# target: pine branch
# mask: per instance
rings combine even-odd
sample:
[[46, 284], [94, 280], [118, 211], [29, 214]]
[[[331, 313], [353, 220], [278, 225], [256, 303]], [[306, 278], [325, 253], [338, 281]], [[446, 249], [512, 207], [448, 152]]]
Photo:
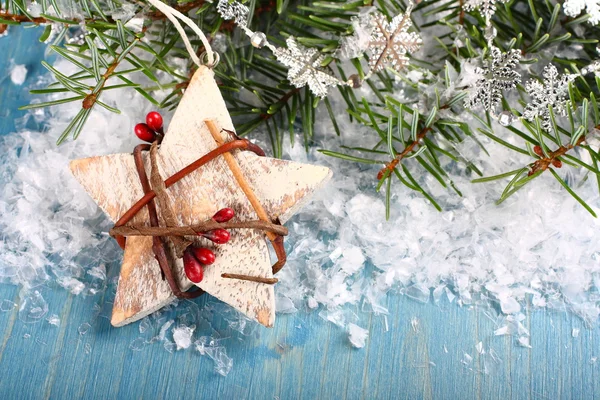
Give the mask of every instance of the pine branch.
[[[395, 169], [400, 162], [414, 151], [417, 146], [421, 146], [427, 134], [432, 130], [432, 126], [426, 126], [416, 135], [416, 139], [408, 143], [400, 153], [399, 153], [378, 172], [377, 179], [380, 180], [385, 176], [388, 175], [395, 170]], [[448, 104], [445, 104], [440, 108], [441, 110], [450, 108]]]
[[111, 64], [107, 67], [105, 72], [101, 76], [101, 78], [97, 86], [91, 90], [90, 94], [87, 94], [82, 103], [82, 109], [91, 109], [96, 103], [105, 86], [108, 79], [112, 77], [120, 63], [125, 59], [125, 57], [134, 46], [140, 40], [141, 36], [136, 36], [127, 48], [123, 49], [121, 53], [115, 55]]
[[535, 161], [530, 167], [528, 174], [530, 176], [544, 171], [548, 169], [551, 165], [557, 168], [561, 168], [562, 164], [560, 157], [564, 156], [569, 150], [573, 149], [578, 146], [585, 142], [585, 136], [581, 136], [575, 144], [569, 144], [560, 146], [557, 150], [548, 153], [548, 155]]
[[[0, 12], [0, 23], [5, 21], [17, 24], [27, 23], [42, 24], [52, 23], [56, 21], [47, 17], [39, 16], [41, 17], [33, 17], [23, 14], [17, 14], [6, 12]], [[206, 0], [193, 0], [193, 1], [181, 4], [177, 4], [172, 7], [183, 13], [186, 13], [205, 4]], [[166, 20], [167, 18], [163, 13], [158, 10], [156, 10], [148, 14], [148, 17], [154, 20]], [[69, 20], [72, 24], [78, 24], [82, 22], [87, 24], [99, 21], [101, 19], [90, 18], [86, 18], [82, 20], [75, 19]], [[107, 17], [103, 22], [116, 23], [116, 21], [110, 17]]]
[[26, 15], [18, 14], [14, 14], [6, 12], [0, 12], [0, 22], [9, 21], [16, 24], [27, 23], [43, 24], [53, 22], [43, 17], [30, 17]]
[[418, 134], [416, 140], [411, 141], [408, 145], [389, 162], [385, 166], [385, 167], [378, 172], [377, 177], [380, 181], [383, 177], [388, 175], [395, 170], [400, 161], [413, 152], [417, 146], [421, 146], [423, 144], [423, 140], [428, 132], [433, 129], [430, 127], [424, 127]]
[[[269, 107], [269, 109], [281, 109], [281, 106], [287, 103], [289, 99], [301, 92], [301, 88], [293, 88], [287, 92], [273, 103]], [[267, 120], [273, 117], [276, 114], [267, 112], [265, 113], [261, 113], [260, 116], [263, 120]]]
[[[539, 114], [543, 125], [532, 119], [531, 91], [517, 82], [515, 101], [509, 104], [502, 87], [496, 113], [509, 112], [521, 119], [522, 125], [514, 124], [505, 129], [493, 124], [490, 114], [474, 110], [471, 115], [482, 124], [475, 131], [463, 120], [466, 91], [456, 81], [469, 74], [463, 67], [480, 65], [491, 53], [517, 51], [522, 54], [519, 73], [528, 77], [532, 74], [524, 65], [540, 61], [554, 65], [561, 74], [577, 73], [598, 55], [595, 49], [600, 29], [588, 23], [589, 17], [563, 18], [562, 5], [544, 0], [513, 0], [505, 6], [497, 6], [491, 22], [497, 33], [490, 46], [483, 17], [478, 10], [466, 6], [471, 0], [432, 0], [416, 3], [413, 12], [421, 15], [415, 21], [429, 21], [414, 28], [429, 44], [422, 59], [412, 58], [406, 70], [383, 69], [375, 74], [369, 73], [367, 56], [363, 54], [349, 61], [339, 59], [340, 37], [355, 34], [355, 17], [363, 14], [364, 8], [372, 5], [390, 21], [406, 9], [402, 2], [274, 0], [253, 0], [248, 3], [251, 29], [264, 32], [275, 47], [285, 46], [288, 36], [294, 36], [299, 44], [317, 49], [323, 61], [319, 67], [345, 81], [349, 78], [364, 81], [360, 91], [340, 86], [338, 92], [345, 103], [350, 122], [368, 127], [370, 132], [361, 147], [322, 150], [326, 154], [352, 162], [380, 165], [378, 190], [384, 187], [388, 215], [393, 182], [421, 194], [437, 209], [442, 209], [427, 191], [428, 177], [460, 195], [451, 178], [458, 165], [465, 173], [482, 175], [478, 168], [456, 149], [467, 136], [479, 144], [484, 155], [488, 146], [502, 145], [516, 153], [530, 155], [536, 159], [532, 164], [501, 175], [473, 180], [486, 182], [503, 178], [512, 178], [500, 201], [560, 162], [596, 175], [600, 191], [600, 156], [584, 144], [585, 137], [589, 138], [588, 119], [596, 126], [600, 124], [600, 111], [596, 100], [600, 94], [600, 79], [592, 80], [580, 76], [569, 88], [568, 114], [561, 120], [559, 106]], [[111, 14], [118, 5], [111, 0], [98, 6], [97, 0], [81, 0], [71, 3], [83, 20], [72, 20], [52, 16], [60, 13], [54, 0], [42, 1], [42, 15], [33, 17], [22, 0], [7, 0], [5, 10], [0, 13], [0, 24], [47, 24], [43, 40], [58, 27], [63, 28], [51, 49], [75, 66], [76, 72], [66, 75], [45, 64], [58, 80], [46, 88], [33, 91], [40, 94], [66, 94], [25, 108], [42, 107], [82, 101], [82, 108], [60, 139], [78, 136], [96, 104], [116, 113], [119, 109], [100, 101], [103, 91], [124, 87], [135, 90], [154, 104], [171, 108], [176, 107], [193, 69], [178, 34], [159, 11], [146, 11], [143, 32], [137, 34], [125, 28], [127, 20], [113, 19]], [[177, 9], [195, 19], [211, 41], [217, 36], [227, 46], [214, 73], [240, 135], [259, 131], [269, 137], [276, 157], [283, 153], [284, 135], [292, 142], [300, 135], [307, 149], [314, 139], [316, 112], [323, 104], [337, 135], [343, 135], [329, 99], [319, 100], [309, 90], [297, 88], [287, 81], [287, 68], [280, 65], [266, 49], [256, 49], [238, 38], [239, 31], [232, 21], [223, 21], [212, 4], [201, 0], [175, 4]], [[85, 39], [81, 44], [61, 41], [67, 30], [76, 24], [84, 25]], [[566, 58], [556, 51], [558, 46], [578, 50], [577, 57]], [[171, 93], [160, 103], [153, 98], [153, 91], [171, 88]], [[568, 152], [576, 147], [587, 149], [592, 161], [582, 158], [579, 152]], [[195, 51], [201, 52], [203, 48], [199, 40], [191, 40]], [[481, 144], [479, 133], [491, 139], [493, 144]], [[145, 2], [135, 3], [135, 15], [144, 9]], [[149, 87], [141, 85], [148, 80], [135, 75], [140, 72], [152, 81]], [[188, 71], [181, 70], [181, 59], [187, 61]], [[547, 114], [552, 114], [552, 127], [548, 126]], [[116, 85], [107, 83], [108, 79], [120, 80]], [[418, 110], [427, 110], [428, 115], [420, 115]], [[561, 143], [566, 136], [570, 144]]]

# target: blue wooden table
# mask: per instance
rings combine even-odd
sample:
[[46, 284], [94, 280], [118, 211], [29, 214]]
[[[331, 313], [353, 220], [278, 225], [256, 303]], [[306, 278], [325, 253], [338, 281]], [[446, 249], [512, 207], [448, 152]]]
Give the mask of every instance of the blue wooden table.
[[[472, 307], [460, 307], [443, 300], [440, 305], [420, 303], [404, 296], [389, 294], [387, 325], [382, 315], [360, 313], [361, 325], [369, 329], [370, 336], [364, 349], [352, 349], [343, 330], [319, 317], [317, 312], [279, 315], [274, 330], [260, 329], [243, 340], [229, 340], [227, 350], [234, 361], [233, 371], [226, 377], [218, 375], [209, 359], [192, 350], [168, 353], [160, 343], [146, 346], [140, 351], [131, 350], [130, 344], [140, 335], [137, 324], [118, 329], [112, 328], [106, 318], [97, 318], [97, 304], [103, 305], [104, 295], [84, 297], [74, 296], [59, 288], [42, 287], [40, 291], [48, 301], [51, 312], [59, 315], [61, 322], [57, 328], [45, 322], [25, 324], [18, 317], [18, 310], [0, 313], [0, 399], [72, 399], [76, 398], [141, 399], [257, 398], [262, 399], [421, 398], [458, 399], [484, 398], [519, 399], [567, 399], [600, 398], [599, 363], [594, 362], [600, 355], [600, 331], [597, 324], [591, 329], [572, 314], [526, 309], [525, 327], [531, 332], [531, 349], [515, 345], [515, 336], [493, 336], [497, 324], [485, 314], [490, 311]], [[8, 38], [0, 38], [0, 134], [9, 134], [14, 128], [13, 120], [21, 116], [17, 106], [29, 103], [29, 96], [23, 88], [12, 84], [6, 74], [10, 60], [27, 65], [29, 72], [26, 85], [42, 72], [39, 62], [45, 47], [37, 41], [37, 31], [12, 28]], [[4, 298], [18, 303], [22, 288], [0, 284], [0, 303]], [[204, 296], [197, 303], [201, 306], [216, 301]], [[82, 336], [79, 331], [84, 323], [90, 323], [90, 330]], [[481, 354], [476, 349], [481, 341], [485, 353]], [[581, 330], [577, 338], [572, 335], [573, 328]], [[199, 331], [198, 336], [211, 334]]]

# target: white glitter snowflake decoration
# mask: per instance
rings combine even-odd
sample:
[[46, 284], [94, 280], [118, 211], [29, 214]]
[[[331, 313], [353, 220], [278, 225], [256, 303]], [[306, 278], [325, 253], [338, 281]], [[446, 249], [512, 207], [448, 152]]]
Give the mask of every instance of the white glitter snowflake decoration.
[[287, 48], [277, 48], [273, 52], [279, 62], [288, 67], [288, 79], [295, 87], [300, 88], [308, 85], [312, 93], [316, 96], [323, 98], [327, 96], [328, 87], [339, 85], [340, 81], [337, 78], [327, 73], [321, 69], [321, 64], [325, 57], [315, 48], [308, 48], [297, 43], [295, 37], [289, 37], [286, 41]]
[[543, 74], [543, 83], [537, 80], [533, 79], [528, 82], [526, 86], [527, 91], [532, 99], [525, 109], [523, 115], [524, 118], [531, 122], [535, 121], [536, 116], [541, 118], [542, 127], [546, 130], [551, 130], [551, 120], [549, 106], [552, 106], [553, 112], [557, 115], [566, 116], [566, 99], [568, 91], [568, 84], [573, 79], [571, 76], [559, 74], [557, 68], [552, 65], [545, 66]]
[[521, 57], [520, 51], [514, 49], [505, 53], [501, 52], [499, 48], [492, 46], [490, 59], [486, 60], [484, 68], [477, 68], [475, 72], [481, 76], [471, 87], [472, 93], [465, 103], [466, 108], [474, 108], [480, 104], [486, 111], [490, 111], [498, 105], [502, 99], [502, 91], [508, 89], [513, 89], [522, 77], [515, 69]]
[[381, 70], [387, 65], [391, 66], [394, 70], [398, 72], [404, 68], [408, 63], [409, 59], [407, 53], [416, 51], [422, 46], [422, 39], [417, 33], [408, 31], [412, 24], [410, 19], [411, 5], [404, 14], [400, 14], [395, 17], [388, 24], [386, 16], [380, 13], [373, 14], [372, 19], [373, 29], [369, 46], [370, 53], [369, 64], [372, 72], [376, 72]]
[[509, 0], [465, 0], [464, 5], [464, 9], [469, 12], [474, 10], [478, 7], [480, 14], [488, 20], [495, 14], [497, 6], [496, 3], [505, 3]]
[[587, 22], [596, 26], [600, 21], [600, 0], [566, 0], [563, 5], [564, 13], [568, 16], [573, 17], [577, 17], [585, 9], [590, 16]]
[[217, 11], [221, 16], [225, 20], [229, 20], [234, 19], [236, 23], [241, 26], [247, 26], [247, 18], [249, 11], [248, 7], [236, 1], [223, 0], [219, 0], [217, 6]]

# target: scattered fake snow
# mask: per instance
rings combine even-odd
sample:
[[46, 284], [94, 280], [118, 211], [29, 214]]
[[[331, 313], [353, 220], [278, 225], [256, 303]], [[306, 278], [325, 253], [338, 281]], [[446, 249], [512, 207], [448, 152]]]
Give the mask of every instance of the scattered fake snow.
[[188, 326], [183, 325], [173, 328], [173, 338], [177, 348], [177, 350], [186, 349], [190, 347], [192, 343], [192, 336], [195, 329], [195, 326], [188, 327]]
[[25, 81], [27, 74], [27, 70], [26, 66], [21, 64], [18, 64], [13, 66], [10, 73], [10, 77], [13, 84], [18, 85], [22, 85]]
[[348, 336], [349, 340], [353, 347], [358, 348], [364, 348], [368, 335], [369, 331], [356, 325], [352, 323], [348, 323]]
[[22, 322], [27, 323], [37, 323], [45, 316], [48, 311], [48, 305], [42, 295], [36, 290], [24, 299], [21, 303], [19, 310], [19, 317]]
[[[470, 184], [472, 177], [456, 164], [447, 167], [463, 198], [443, 188], [428, 175], [419, 179], [445, 209], [440, 214], [420, 196], [396, 184], [392, 186], [392, 214], [386, 222], [382, 194], [375, 193], [377, 166], [369, 167], [322, 156], [313, 149], [308, 155], [300, 145], [287, 149], [289, 159], [326, 165], [334, 170], [334, 178], [299, 215], [289, 223], [288, 264], [278, 275], [277, 296], [279, 312], [317, 309], [321, 317], [347, 330], [353, 343], [351, 331], [357, 332], [360, 317], [349, 308], [386, 315], [386, 295], [400, 293], [424, 303], [443, 299], [463, 305], [499, 306], [503, 314], [495, 335], [515, 335], [519, 344], [529, 348], [529, 333], [523, 325], [521, 306], [528, 296], [534, 306], [558, 309], [568, 308], [589, 322], [596, 322], [599, 312], [598, 300], [589, 292], [599, 287], [600, 253], [597, 249], [600, 225], [549, 176], [541, 176], [500, 206], [494, 204], [504, 187], [497, 184]], [[4, 236], [0, 246], [0, 282], [22, 285], [26, 289], [19, 308], [19, 318], [24, 322], [38, 322], [49, 310], [37, 287], [53, 281], [75, 294], [93, 295], [103, 291], [108, 285], [105, 265], [118, 265], [123, 253], [106, 233], [112, 225], [69, 173], [67, 165], [71, 158], [130, 151], [138, 141], [130, 131], [150, 109], [148, 103], [133, 92], [115, 90], [103, 93], [103, 102], [118, 104], [123, 113], [119, 117], [99, 109], [93, 112], [79, 140], [56, 147], [54, 142], [79, 109], [79, 104], [62, 105], [49, 110], [36, 110], [17, 123], [19, 132], [0, 137], [3, 191], [0, 195], [0, 227]], [[175, 343], [166, 338], [173, 321], [158, 335], [138, 338], [129, 346], [135, 351], [159, 340], [169, 352], [176, 347], [191, 346], [214, 361], [217, 373], [227, 374], [233, 363], [219, 337], [185, 338], [172, 330]], [[479, 136], [491, 155], [483, 155], [474, 141], [468, 138], [457, 147], [461, 154], [479, 166], [487, 177], [525, 164], [528, 160]], [[320, 112], [316, 126], [317, 147], [338, 149], [340, 145], [365, 147], [371, 144], [368, 129], [339, 119], [342, 139], [333, 135], [326, 113]], [[586, 201], [598, 210], [598, 196], [592, 180], [582, 183], [583, 172], [565, 167], [560, 171]], [[228, 321], [235, 330], [242, 331], [252, 324], [240, 317]], [[334, 94], [330, 99], [338, 115], [343, 115], [344, 104]], [[154, 333], [154, 328], [140, 325], [140, 334]], [[32, 124], [40, 126], [40, 131], [23, 128]], [[62, 63], [58, 69], [68, 72], [69, 65]], [[514, 137], [507, 134], [504, 140], [517, 143]], [[186, 327], [198, 322], [193, 317]]]
[[531, 344], [530, 346], [530, 341], [529, 337], [523, 336], [522, 336], [518, 338], [518, 343], [520, 346], [528, 348], [532, 348]]
[[218, 342], [211, 338], [203, 336], [195, 343], [196, 349], [201, 355], [205, 355], [213, 360], [216, 372], [225, 377], [231, 370], [233, 366], [233, 360], [229, 357], [227, 355], [224, 347], [219, 345]]
[[82, 323], [78, 328], [78, 332], [80, 335], [84, 335], [88, 332], [91, 327], [91, 325], [90, 324], [86, 322], [87, 323]]
[[478, 342], [476, 346], [476, 349], [479, 354], [484, 354], [485, 352], [485, 348], [484, 350], [483, 344], [482, 342]]
[[47, 320], [47, 322], [51, 325], [55, 326], [59, 326], [60, 324], [60, 319], [57, 314], [52, 314]]

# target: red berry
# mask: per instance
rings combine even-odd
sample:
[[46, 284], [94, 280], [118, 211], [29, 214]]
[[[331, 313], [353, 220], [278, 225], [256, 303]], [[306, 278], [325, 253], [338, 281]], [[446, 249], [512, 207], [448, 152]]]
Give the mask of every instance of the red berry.
[[194, 283], [198, 283], [202, 281], [203, 277], [203, 267], [201, 263], [196, 259], [192, 251], [188, 248], [184, 253], [183, 258], [184, 266], [184, 270], [186, 275], [188, 279]]
[[214, 252], [209, 249], [200, 247], [198, 248], [192, 248], [192, 252], [195, 257], [201, 264], [206, 265], [210, 265], [214, 263], [216, 258]]
[[553, 159], [552, 161], [552, 165], [556, 168], [560, 168], [562, 167], [562, 163], [561, 160], [557, 159]]
[[540, 146], [539, 145], [535, 145], [533, 149], [535, 153], [539, 156], [543, 156], [544, 155]]
[[146, 117], [146, 123], [149, 128], [156, 132], [158, 132], [162, 130], [163, 124], [163, 119], [160, 113], [153, 111], [149, 113], [148, 113]]
[[156, 134], [144, 123], [139, 123], [134, 127], [134, 131], [137, 137], [142, 140], [148, 142], [153, 143], [156, 138]]
[[227, 230], [220, 228], [203, 233], [202, 232], [202, 236], [210, 240], [215, 243], [220, 244], [224, 244], [228, 242], [230, 238], [230, 234]]
[[220, 210], [211, 218], [216, 222], [221, 223], [226, 222], [230, 220], [235, 216], [235, 211], [231, 208], [224, 208]]

